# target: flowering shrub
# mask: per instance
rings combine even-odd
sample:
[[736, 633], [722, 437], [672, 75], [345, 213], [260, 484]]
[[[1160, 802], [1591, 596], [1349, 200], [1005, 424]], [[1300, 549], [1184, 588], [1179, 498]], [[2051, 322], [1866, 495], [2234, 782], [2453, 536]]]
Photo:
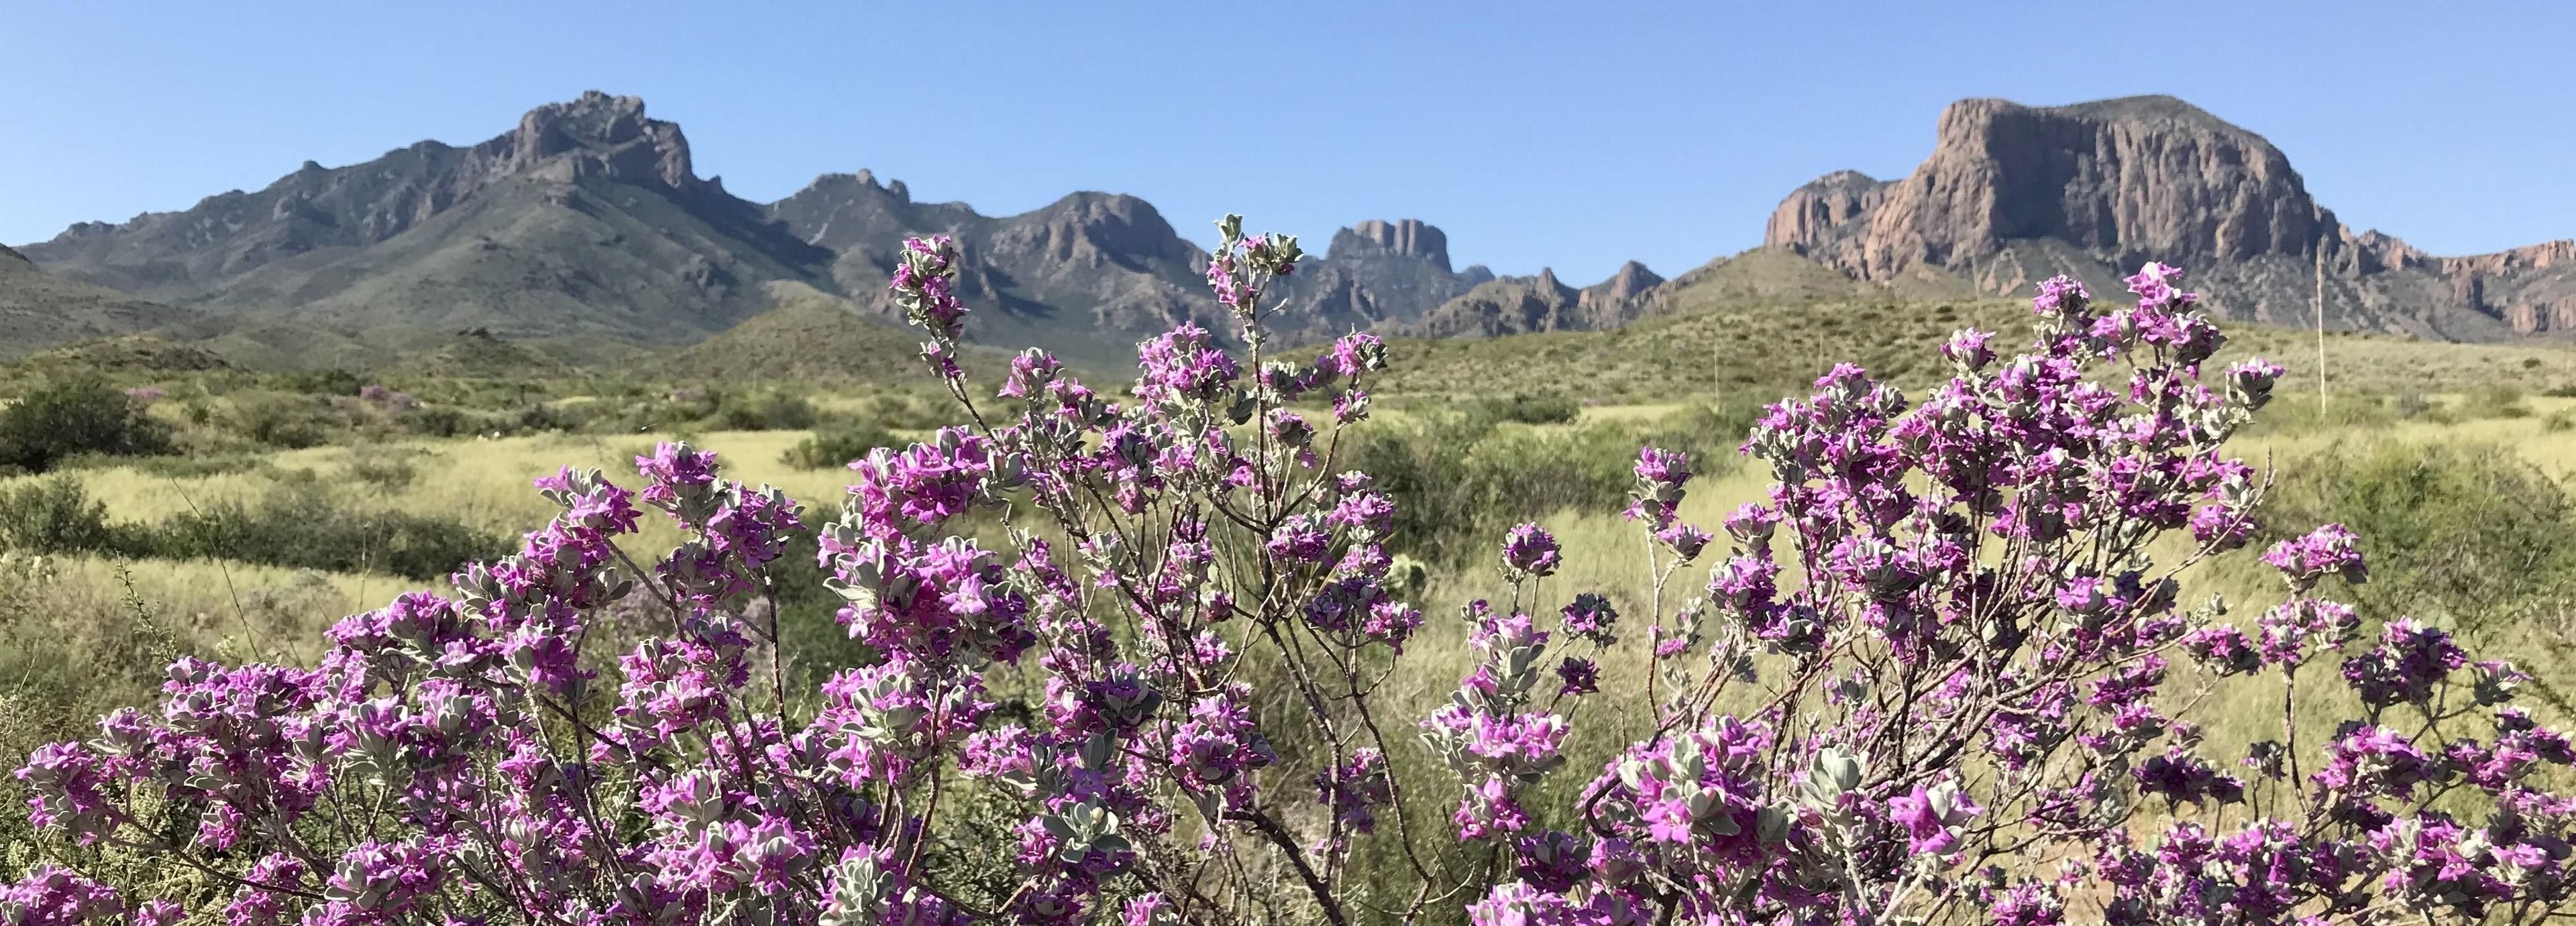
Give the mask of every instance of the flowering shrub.
[[[2535, 784], [2570, 743], [2508, 703], [2519, 672], [2469, 658], [2442, 630], [2399, 619], [2333, 670], [2361, 707], [2330, 739], [2300, 743], [2292, 693], [2302, 667], [2355, 644], [2363, 622], [2319, 589], [2367, 577], [2355, 537], [2331, 526], [2271, 550], [2290, 596], [2246, 627], [2221, 622], [2218, 603], [2185, 608], [2177, 574], [2249, 539], [2263, 484], [2219, 447], [2265, 400], [2279, 368], [2256, 362], [2203, 372], [2222, 337], [2160, 264], [2131, 278], [2137, 305], [2099, 312], [2071, 280], [2041, 286], [2037, 343], [2008, 359], [1972, 330], [1942, 347], [1956, 375], [1918, 403], [1847, 365], [1767, 411], [1744, 446], [1776, 483], [1710, 531], [1682, 519], [1692, 460], [1644, 448], [1627, 510], [1648, 550], [1649, 595], [1628, 614], [1594, 591], [1552, 594], [1565, 550], [1537, 524], [1498, 537], [1503, 595], [1465, 607], [1472, 659], [1449, 702], [1419, 719], [1390, 715], [1384, 687], [1423, 620], [1390, 574], [1391, 499], [1334, 461], [1342, 429], [1366, 418], [1385, 345], [1355, 333], [1312, 355], [1279, 356], [1262, 337], [1263, 292], [1302, 257], [1293, 237], [1245, 235], [1229, 216], [1206, 276], [1242, 327], [1234, 344], [1188, 322], [1140, 346], [1139, 377], [1123, 397], [1099, 394], [1032, 349], [986, 398], [956, 364], [964, 323], [951, 241], [909, 241], [894, 278], [896, 300], [931, 336], [922, 353], [971, 424], [857, 460], [841, 517], [821, 525], [778, 490], [725, 480], [714, 454], [673, 443], [637, 460], [638, 489], [570, 469], [536, 482], [562, 512], [512, 555], [338, 624], [313, 667], [173, 663], [160, 710], [113, 713], [94, 740], [45, 745], [21, 768], [53, 861], [0, 890], [0, 924], [523, 924], [1404, 921], [1461, 913], [1480, 924], [1986, 921], [2012, 924], [2544, 919], [2566, 907], [2570, 802]], [[769, 594], [789, 539], [810, 532], [864, 660], [791, 697]], [[1646, 661], [1644, 735], [1595, 771], [1568, 759], [1569, 718], [1601, 689], [1602, 656], [1622, 646]], [[2213, 755], [2182, 711], [2203, 695], [2177, 678], [2277, 677], [2282, 735], [2241, 757]], [[936, 847], [971, 790], [1003, 807], [1013, 868], [1000, 886], [947, 877]], [[182, 897], [66, 867], [88, 847], [122, 847], [189, 874]], [[601, 613], [642, 601], [659, 626], [608, 666], [592, 646]], [[619, 546], [648, 515], [674, 519], [689, 539], [646, 563]], [[2160, 566], [2149, 556], [2168, 534], [2187, 552]]]

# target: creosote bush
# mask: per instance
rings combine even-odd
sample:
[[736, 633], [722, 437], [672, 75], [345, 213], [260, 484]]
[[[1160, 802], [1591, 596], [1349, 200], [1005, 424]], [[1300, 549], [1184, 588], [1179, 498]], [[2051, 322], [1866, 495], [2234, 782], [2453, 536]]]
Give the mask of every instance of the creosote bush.
[[[1970, 329], [1940, 349], [1953, 377], [1916, 401], [1846, 364], [1761, 415], [1743, 447], [1775, 484], [1710, 531], [1679, 517], [1702, 458], [1647, 446], [1623, 473], [1652, 594], [1624, 615], [1594, 591], [1550, 586], [1566, 551], [1537, 523], [1501, 531], [1497, 594], [1463, 609], [1473, 655], [1449, 702], [1424, 718], [1390, 714], [1388, 689], [1424, 616], [1393, 594], [1394, 498], [1337, 453], [1387, 355], [1376, 337], [1353, 333], [1314, 356], [1280, 356], [1263, 336], [1264, 291], [1303, 257], [1293, 237], [1246, 236], [1229, 216], [1206, 278], [1242, 329], [1240, 357], [1190, 322], [1140, 346], [1138, 379], [1119, 397], [1093, 391], [1041, 350], [1018, 356], [997, 391], [971, 386], [960, 368], [954, 244], [908, 241], [892, 285], [965, 424], [858, 459], [841, 513], [826, 523], [776, 490], [724, 480], [713, 454], [670, 443], [636, 459], [640, 488], [570, 469], [536, 482], [563, 512], [512, 554], [338, 624], [312, 667], [174, 662], [160, 709], [110, 714], [95, 738], [40, 747], [22, 770], [46, 860], [0, 894], [0, 923], [533, 923], [1404, 922], [1459, 915], [1483, 924], [2542, 921], [2567, 912], [2570, 801], [2537, 784], [2572, 759], [2569, 740], [2511, 702], [2518, 671], [2469, 658], [2443, 630], [2401, 617], [2359, 640], [2360, 615], [2325, 592], [2367, 578], [2356, 535], [2336, 524], [2292, 535], [2266, 552], [2288, 600], [2243, 624], [2184, 596], [2182, 567], [2252, 541], [2264, 482], [2220, 448], [2268, 398], [2277, 366], [2203, 367], [2222, 337], [2162, 264], [2129, 279], [2137, 304], [2100, 311], [2067, 279], [2042, 284], [2036, 343], [2008, 358]], [[772, 596], [793, 538], [810, 535], [859, 661], [790, 697]], [[1600, 769], [1570, 768], [1561, 749], [1616, 647], [1648, 664], [1645, 734]], [[2277, 679], [2283, 734], [2242, 756], [2209, 754], [2187, 712], [2211, 678]], [[2289, 706], [2299, 679], [2348, 689], [2356, 714], [2320, 742]], [[583, 657], [600, 615], [615, 607], [655, 622], [607, 671]], [[649, 510], [679, 523], [687, 542], [641, 560], [623, 548]], [[1397, 777], [1397, 749], [1436, 756], [1438, 775]], [[1587, 781], [1565, 802], [1535, 800], [1555, 775]], [[1294, 711], [1261, 711], [1252, 665]], [[2188, 543], [2179, 560], [2150, 558], [2166, 535]]]

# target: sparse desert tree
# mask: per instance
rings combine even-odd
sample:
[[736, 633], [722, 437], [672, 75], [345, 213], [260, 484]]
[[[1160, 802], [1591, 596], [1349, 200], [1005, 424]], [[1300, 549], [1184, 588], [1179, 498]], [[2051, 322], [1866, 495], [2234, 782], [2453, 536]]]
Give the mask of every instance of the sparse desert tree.
[[[495, 924], [1401, 922], [1461, 914], [1481, 924], [2539, 921], [2564, 914], [2570, 801], [2539, 786], [2569, 743], [2510, 703], [2516, 670], [2467, 658], [2443, 631], [2402, 619], [2357, 645], [2358, 617], [2321, 590], [2365, 575], [2355, 536], [2331, 525], [2271, 549], [2290, 598], [2243, 627], [2185, 600], [2183, 569], [2248, 541], [2264, 483], [2221, 445], [2268, 398], [2277, 367], [2209, 365], [2222, 337], [2161, 264], [2130, 278], [2137, 304], [2099, 311], [2071, 280], [2041, 286], [2037, 342], [2007, 359], [1971, 329], [1940, 348], [1956, 375], [1918, 402], [1846, 365], [1766, 412], [1745, 445], [1776, 485], [1709, 532], [1680, 518], [1692, 461], [1651, 447], [1637, 457], [1632, 505], [1653, 590], [1640, 614], [1549, 583], [1565, 552], [1534, 523], [1501, 537], [1502, 593], [1468, 607], [1473, 667], [1429, 717], [1397, 716], [1387, 692], [1422, 616], [1389, 592], [1391, 499], [1336, 463], [1342, 429], [1364, 420], [1386, 345], [1364, 333], [1289, 356], [1263, 338], [1264, 290], [1301, 259], [1294, 238], [1245, 235], [1229, 216], [1207, 280], [1241, 327], [1230, 344], [1192, 323], [1140, 345], [1138, 380], [1121, 396], [1098, 394], [1033, 349], [988, 393], [962, 374], [955, 245], [910, 241], [892, 283], [967, 424], [858, 460], [842, 517], [816, 526], [783, 494], [722, 479], [713, 454], [672, 444], [638, 460], [640, 492], [569, 469], [537, 484], [563, 511], [513, 555], [339, 624], [313, 667], [175, 663], [159, 709], [112, 714], [95, 739], [44, 746], [23, 769], [50, 860], [0, 895], [0, 923]], [[791, 534], [814, 530], [862, 663], [792, 696], [775, 661], [776, 607], [759, 607]], [[1651, 731], [1599, 769], [1568, 768], [1564, 738], [1612, 646], [1649, 653], [1648, 704]], [[2213, 677], [2281, 705], [2281, 735], [2242, 756], [2209, 754], [2190, 719]], [[639, 595], [661, 626], [605, 671], [587, 650], [597, 613]], [[1010, 858], [998, 878], [943, 863], [969, 808], [1002, 823], [966, 836]], [[2294, 684], [2347, 686], [2360, 708], [2340, 726], [2296, 715]], [[643, 563], [621, 548], [648, 509], [679, 521], [691, 539]], [[104, 847], [158, 863], [186, 892], [80, 865]], [[1539, 802], [1548, 776], [1588, 778], [1568, 802]], [[1012, 528], [964, 536], [968, 514]]]

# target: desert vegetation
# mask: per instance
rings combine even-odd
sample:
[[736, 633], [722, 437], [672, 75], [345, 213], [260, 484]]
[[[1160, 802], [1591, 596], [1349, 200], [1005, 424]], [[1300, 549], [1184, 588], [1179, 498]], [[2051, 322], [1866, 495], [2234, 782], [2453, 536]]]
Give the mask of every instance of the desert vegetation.
[[1448, 342], [1273, 343], [1265, 295], [1305, 257], [1293, 237], [1247, 234], [1229, 217], [1206, 281], [1240, 330], [1180, 326], [1146, 343], [1118, 388], [1036, 349], [1005, 359], [971, 349], [952, 243], [909, 241], [890, 292], [928, 339], [917, 386], [809, 391], [749, 372], [683, 381], [569, 370], [519, 377], [453, 357], [410, 376], [136, 367], [120, 382], [24, 364], [0, 424], [0, 646], [0, 750], [27, 759], [6, 790], [0, 923], [1293, 922], [2542, 922], [2568, 906], [2566, 680], [2571, 504], [2561, 479], [2576, 447], [2555, 353], [2529, 364], [2471, 347], [2355, 378], [2324, 403], [2258, 352], [2310, 349], [2274, 328], [2218, 328], [2169, 266], [2147, 265], [2115, 301], [2055, 279], [2034, 302], [1817, 303], [1802, 326], [1731, 303], [1682, 307], [1616, 331]]

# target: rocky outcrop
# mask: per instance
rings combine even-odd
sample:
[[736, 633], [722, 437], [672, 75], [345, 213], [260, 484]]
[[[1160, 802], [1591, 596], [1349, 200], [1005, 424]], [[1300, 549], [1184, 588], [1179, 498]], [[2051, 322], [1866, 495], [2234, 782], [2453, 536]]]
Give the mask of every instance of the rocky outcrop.
[[2281, 152], [2261, 138], [2170, 97], [2140, 97], [2036, 109], [1993, 98], [1955, 102], [1941, 114], [1935, 151], [1911, 176], [1887, 185], [1847, 171], [1821, 178], [1785, 199], [1766, 232], [1766, 244], [1792, 246], [1865, 279], [1889, 280], [1920, 264], [1957, 270], [1976, 256], [1994, 254], [2008, 241], [2048, 237], [2120, 259], [2153, 255], [2174, 263], [2237, 262], [2265, 254], [2309, 255], [2333, 218], [2316, 207]]
[[2434, 272], [2450, 282], [2453, 296], [2471, 310], [2501, 318], [2516, 334], [2531, 335], [2576, 330], [2576, 240], [2565, 239], [2491, 254], [2462, 257], [2425, 257], [2409, 254], [2408, 266]]
[[1380, 254], [1423, 259], [1445, 273], [1451, 268], [1445, 233], [1435, 227], [1414, 218], [1394, 221], [1368, 220], [1338, 231], [1330, 243], [1328, 255], [1349, 260]]
[[1601, 283], [1582, 289], [1581, 298], [1585, 303], [1607, 305], [1623, 305], [1633, 303], [1644, 298], [1655, 288], [1663, 284], [1666, 280], [1638, 261], [1628, 261], [1615, 271], [1611, 277]]
[[1826, 175], [1785, 197], [1766, 226], [1766, 245], [1795, 251], [1865, 281], [1892, 285], [1921, 279], [1923, 274], [1952, 275], [1990, 293], [2026, 292], [2037, 279], [2063, 272], [2102, 285], [2150, 258], [2190, 267], [2223, 312], [2265, 320], [2305, 319], [2322, 289], [2329, 326], [2474, 340], [2551, 330], [2558, 300], [2576, 297], [2576, 270], [2549, 245], [2469, 258], [2434, 258], [2376, 230], [2354, 234], [2312, 198], [2282, 152], [2261, 137], [2172, 97], [2146, 96], [2054, 107], [2031, 107], [1994, 99], [1960, 100], [1941, 113], [1934, 152], [1911, 175], [1885, 183], [1848, 170]]
[[1833, 257], [1852, 249], [1855, 241], [1866, 233], [1892, 182], [1877, 180], [1857, 171], [1845, 170], [1828, 174], [1799, 187], [1781, 202], [1765, 225], [1766, 245], [1788, 247], [1833, 262]]
[[1481, 265], [1453, 272], [1445, 234], [1437, 227], [1413, 218], [1393, 221], [1367, 220], [1335, 232], [1324, 255], [1309, 258], [1294, 275], [1273, 287], [1281, 300], [1281, 319], [1295, 329], [1298, 340], [1328, 338], [1352, 330], [1392, 330], [1416, 322], [1437, 307], [1495, 278]]

